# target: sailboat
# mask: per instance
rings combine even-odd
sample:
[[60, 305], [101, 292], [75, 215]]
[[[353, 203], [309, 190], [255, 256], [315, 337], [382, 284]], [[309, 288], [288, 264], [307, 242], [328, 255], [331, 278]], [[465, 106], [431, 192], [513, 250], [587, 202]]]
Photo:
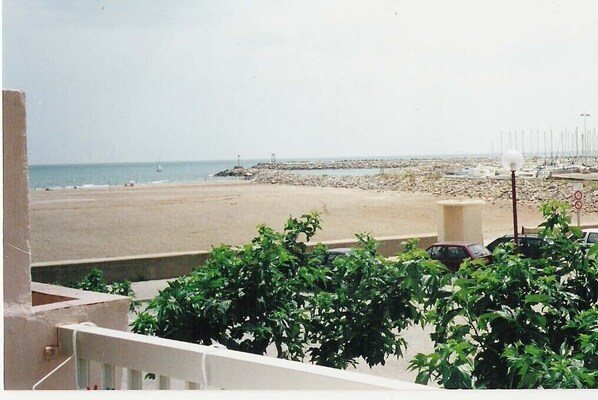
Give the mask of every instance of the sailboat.
[[162, 166], [161, 165], [159, 161], [158, 164], [156, 168], [156, 172], [163, 172]]

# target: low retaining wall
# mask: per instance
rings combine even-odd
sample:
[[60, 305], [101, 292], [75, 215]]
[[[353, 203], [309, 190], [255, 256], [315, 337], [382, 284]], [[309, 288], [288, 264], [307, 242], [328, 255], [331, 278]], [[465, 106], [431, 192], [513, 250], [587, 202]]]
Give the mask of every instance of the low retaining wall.
[[[65, 285], [65, 284], [83, 279], [92, 269], [96, 268], [102, 271], [107, 282], [128, 280], [134, 282], [138, 281], [168, 279], [175, 278], [189, 273], [195, 268], [204, 264], [211, 253], [207, 251], [155, 254], [123, 257], [47, 262], [31, 264], [31, 277], [34, 282], [57, 284]], [[380, 243], [379, 253], [387, 257], [395, 255], [404, 249], [404, 243], [411, 238], [419, 239], [419, 247], [424, 248], [437, 241], [437, 235], [433, 233], [413, 236], [397, 236], [376, 238]], [[348, 239], [322, 242], [329, 248], [353, 247], [358, 244], [357, 239]]]

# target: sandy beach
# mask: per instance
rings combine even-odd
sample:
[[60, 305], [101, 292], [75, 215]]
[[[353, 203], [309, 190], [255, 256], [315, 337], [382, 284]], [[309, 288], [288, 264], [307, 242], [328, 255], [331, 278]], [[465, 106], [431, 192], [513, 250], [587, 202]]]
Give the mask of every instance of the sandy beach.
[[[238, 245], [249, 241], [256, 235], [256, 226], [262, 223], [280, 230], [289, 216], [298, 217], [305, 212], [318, 211], [321, 216], [323, 229], [315, 237], [316, 241], [353, 238], [356, 233], [369, 232], [375, 236], [403, 235], [436, 232], [438, 207], [436, 201], [450, 198], [418, 193], [374, 190], [265, 184], [248, 181], [227, 181], [223, 182], [205, 182], [196, 184], [75, 189], [30, 192], [30, 216], [32, 261], [36, 262], [203, 250], [222, 244]], [[482, 212], [484, 238], [488, 240], [512, 231], [512, 211], [509, 199], [486, 202]], [[519, 225], [534, 226], [542, 221], [536, 206], [522, 204], [518, 207]]]

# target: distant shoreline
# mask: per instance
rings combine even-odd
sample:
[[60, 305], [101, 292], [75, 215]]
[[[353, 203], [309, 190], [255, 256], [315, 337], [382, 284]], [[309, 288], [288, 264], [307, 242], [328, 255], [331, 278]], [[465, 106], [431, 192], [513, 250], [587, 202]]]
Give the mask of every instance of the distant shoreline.
[[29, 189], [30, 193], [51, 192], [57, 193], [64, 192], [66, 193], [76, 191], [96, 191], [125, 190], [130, 190], [153, 189], [151, 188], [161, 189], [171, 187], [187, 187], [210, 186], [226, 185], [245, 184], [249, 184], [252, 182], [242, 179], [219, 179], [215, 180], [200, 181], [188, 182], [170, 182], [133, 184], [131, 187], [124, 184], [104, 185], [85, 185], [77, 187], [61, 187], [41, 189]]
[[[248, 168], [236, 167], [231, 171], [237, 173], [236, 177], [182, 182], [131, 183], [112, 185], [89, 185], [78, 187], [71, 187], [44, 189], [31, 189], [32, 192], [50, 191], [50, 192], [79, 190], [83, 191], [96, 190], [104, 191], [131, 190], [142, 188], [204, 187], [210, 185], [250, 184], [250, 183], [339, 188], [351, 188], [367, 190], [430, 194], [439, 197], [464, 198], [479, 198], [490, 202], [510, 199], [510, 185], [504, 181], [509, 177], [498, 160], [487, 157], [455, 158], [370, 160], [303, 161], [259, 163]], [[535, 206], [547, 201], [556, 200], [564, 202], [571, 202], [572, 190], [572, 181], [560, 179], [547, 179], [548, 175], [538, 178], [534, 175], [547, 170], [546, 159], [537, 157], [529, 159], [518, 179], [518, 201]], [[598, 213], [598, 181], [595, 185], [590, 182], [586, 184], [584, 196], [584, 213]], [[356, 171], [362, 169], [372, 169], [372, 175], [331, 175], [324, 172], [332, 169], [339, 170]], [[569, 172], [567, 176], [580, 180], [598, 180], [598, 173], [590, 172], [590, 167], [582, 167], [588, 170], [584, 173]], [[299, 174], [296, 170], [314, 170], [314, 174]], [[569, 167], [574, 159], [566, 159], [561, 168]], [[556, 171], [557, 167], [553, 164], [550, 168]]]

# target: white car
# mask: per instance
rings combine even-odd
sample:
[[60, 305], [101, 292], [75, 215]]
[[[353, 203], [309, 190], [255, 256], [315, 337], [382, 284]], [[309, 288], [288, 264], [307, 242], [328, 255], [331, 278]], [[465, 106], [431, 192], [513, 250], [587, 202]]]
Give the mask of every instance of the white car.
[[581, 245], [585, 247], [590, 247], [596, 243], [598, 243], [598, 228], [591, 228], [589, 229], [583, 229], [582, 232], [582, 237], [580, 240]]

